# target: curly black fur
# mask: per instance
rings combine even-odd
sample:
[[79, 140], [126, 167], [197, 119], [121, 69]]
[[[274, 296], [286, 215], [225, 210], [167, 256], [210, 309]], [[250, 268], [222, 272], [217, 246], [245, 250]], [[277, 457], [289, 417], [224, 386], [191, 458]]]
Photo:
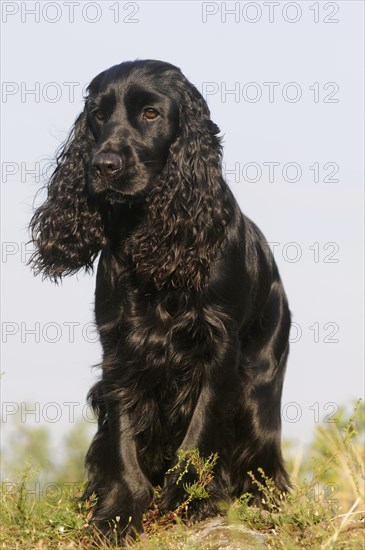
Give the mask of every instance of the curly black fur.
[[84, 496], [98, 495], [93, 518], [104, 528], [117, 515], [123, 531], [141, 530], [142, 514], [153, 498], [153, 485], [162, 484], [161, 511], [173, 510], [187, 498], [183, 486], [175, 484], [179, 469], [165, 478], [165, 471], [175, 463], [178, 449], [198, 448], [202, 456], [219, 453], [215, 476], [208, 487], [209, 499], [193, 501], [188, 513], [195, 520], [217, 513], [221, 502], [247, 491], [253, 493], [253, 503], [261, 504], [260, 492], [246, 472], [262, 468], [283, 492], [289, 484], [280, 449], [280, 400], [287, 356], [290, 318], [287, 302], [274, 260], [259, 229], [243, 215], [222, 176], [219, 128], [211, 121], [205, 100], [174, 65], [149, 60], [122, 63], [103, 72], [90, 83], [84, 109], [57, 160], [57, 166], [48, 185], [48, 199], [34, 214], [31, 225], [36, 251], [31, 259], [34, 269], [55, 280], [84, 268], [89, 269], [101, 250], [96, 285], [96, 320], [104, 352], [101, 380], [90, 390], [90, 401], [98, 416], [98, 430], [86, 457], [88, 484]]

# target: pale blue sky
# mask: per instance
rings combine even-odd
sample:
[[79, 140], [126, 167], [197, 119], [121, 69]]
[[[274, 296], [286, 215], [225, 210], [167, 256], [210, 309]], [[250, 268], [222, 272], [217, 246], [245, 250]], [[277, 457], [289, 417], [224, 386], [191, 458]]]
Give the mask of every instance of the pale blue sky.
[[[83, 2], [73, 3], [74, 21], [69, 22], [71, 7], [63, 2], [39, 3], [39, 12], [31, 14], [36, 2], [2, 2], [2, 78], [3, 82], [2, 133], [2, 341], [3, 401], [8, 413], [23, 402], [38, 402], [40, 414], [53, 428], [56, 443], [68, 429], [71, 408], [78, 417], [85, 402], [85, 395], [98, 373], [90, 368], [100, 360], [101, 350], [88, 328], [93, 319], [94, 276], [78, 275], [58, 286], [34, 277], [24, 262], [24, 244], [28, 239], [26, 227], [31, 216], [33, 198], [39, 186], [26, 171], [52, 157], [82, 107], [82, 89], [98, 72], [121, 61], [139, 58], [163, 59], [180, 67], [188, 78], [201, 90], [211, 91], [207, 98], [214, 119], [224, 134], [226, 170], [238, 169], [226, 177], [244, 212], [259, 225], [269, 242], [275, 243], [275, 254], [289, 299], [295, 325], [283, 398], [283, 436], [308, 440], [315, 424], [339, 405], [363, 394], [363, 145], [363, 2], [281, 2], [276, 8], [261, 2], [246, 3], [150, 2]], [[231, 9], [238, 4], [239, 11], [224, 18], [224, 8]], [[70, 322], [74, 328], [73, 342], [69, 342]], [[28, 330], [36, 328], [38, 341]], [[276, 168], [271, 182], [269, 168]], [[25, 420], [31, 424], [34, 417], [26, 415]], [[226, 92], [235, 89], [238, 96]]]

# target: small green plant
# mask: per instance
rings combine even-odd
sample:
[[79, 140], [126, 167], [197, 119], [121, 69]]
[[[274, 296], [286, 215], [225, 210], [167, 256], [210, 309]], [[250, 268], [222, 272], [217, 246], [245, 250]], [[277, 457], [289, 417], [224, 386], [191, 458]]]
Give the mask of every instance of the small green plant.
[[[208, 485], [214, 479], [214, 468], [218, 460], [218, 453], [212, 453], [207, 458], [203, 458], [200, 454], [198, 449], [194, 448], [193, 449], [179, 450], [177, 463], [167, 471], [167, 475], [171, 474], [177, 471], [181, 470], [176, 480], [177, 485], [182, 484], [187, 496], [186, 500], [174, 511], [177, 516], [180, 516], [182, 511], [187, 509], [190, 503], [196, 499], [201, 500], [209, 497]], [[194, 481], [189, 481], [183, 482], [184, 478], [193, 475]]]

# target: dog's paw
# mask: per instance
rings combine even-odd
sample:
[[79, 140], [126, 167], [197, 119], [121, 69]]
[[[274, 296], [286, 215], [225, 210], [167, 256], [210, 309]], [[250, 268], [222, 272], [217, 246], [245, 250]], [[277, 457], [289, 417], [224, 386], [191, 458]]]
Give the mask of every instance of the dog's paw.
[[221, 512], [223, 504], [229, 500], [228, 491], [224, 490], [222, 486], [215, 480], [212, 480], [206, 487], [203, 495], [199, 496], [188, 489], [187, 492], [185, 483], [178, 484], [175, 482], [166, 484], [161, 494], [158, 504], [160, 514], [165, 515], [169, 513], [174, 512], [181, 517], [189, 519], [190, 522], [196, 522], [217, 515]]
[[153, 492], [152, 488], [147, 486], [137, 491], [133, 492], [123, 483], [115, 481], [106, 485], [95, 493], [97, 498], [93, 513], [92, 520], [94, 524], [101, 533], [110, 540], [119, 542], [125, 538], [130, 537], [134, 538], [143, 531], [142, 523], [143, 515], [153, 496]]

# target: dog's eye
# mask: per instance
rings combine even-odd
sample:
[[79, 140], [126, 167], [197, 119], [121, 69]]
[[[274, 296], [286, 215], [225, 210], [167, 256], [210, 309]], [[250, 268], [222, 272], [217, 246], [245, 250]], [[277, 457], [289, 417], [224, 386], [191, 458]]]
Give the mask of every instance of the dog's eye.
[[156, 119], [159, 115], [158, 111], [152, 108], [145, 108], [143, 112], [143, 118], [148, 121]]
[[106, 117], [104, 112], [100, 110], [97, 110], [93, 112], [94, 117], [99, 121], [101, 122], [105, 120]]

